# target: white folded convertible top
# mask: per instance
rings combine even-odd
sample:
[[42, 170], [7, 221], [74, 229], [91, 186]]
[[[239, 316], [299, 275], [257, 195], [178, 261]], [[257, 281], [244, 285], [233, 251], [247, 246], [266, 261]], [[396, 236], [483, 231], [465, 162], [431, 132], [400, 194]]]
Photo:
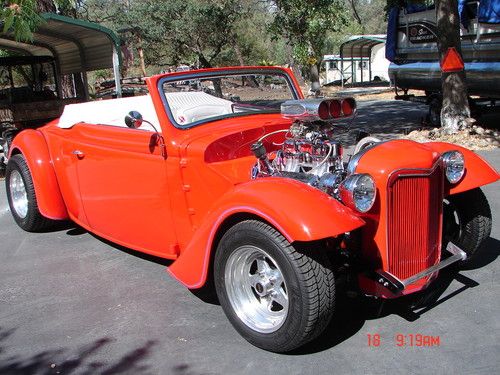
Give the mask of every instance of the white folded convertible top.
[[[124, 120], [126, 115], [131, 111], [138, 111], [143, 117], [143, 119], [150, 122], [161, 132], [160, 123], [150, 95], [117, 99], [113, 99], [66, 105], [60, 118], [58, 126], [61, 128], [70, 128], [76, 124], [80, 123], [99, 124], [123, 127], [127, 127]], [[140, 129], [154, 131], [148, 124], [143, 123]]]

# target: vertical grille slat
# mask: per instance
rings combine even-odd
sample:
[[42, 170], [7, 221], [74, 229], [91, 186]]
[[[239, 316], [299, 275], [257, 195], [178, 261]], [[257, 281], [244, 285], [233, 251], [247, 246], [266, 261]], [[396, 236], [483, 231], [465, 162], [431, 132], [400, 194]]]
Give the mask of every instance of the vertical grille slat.
[[388, 248], [389, 272], [402, 280], [408, 278], [425, 269], [430, 267], [438, 262], [440, 257], [441, 226], [440, 221], [442, 209], [443, 191], [443, 173], [439, 163], [427, 174], [421, 172], [418, 174], [413, 171], [398, 171], [389, 186], [388, 223]]

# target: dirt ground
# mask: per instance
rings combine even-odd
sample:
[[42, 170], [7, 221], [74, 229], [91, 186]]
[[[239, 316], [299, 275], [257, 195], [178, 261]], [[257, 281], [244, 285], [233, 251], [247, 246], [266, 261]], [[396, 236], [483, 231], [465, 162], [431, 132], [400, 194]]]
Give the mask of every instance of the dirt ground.
[[[497, 114], [490, 114], [482, 116], [476, 120], [468, 129], [462, 130], [452, 134], [446, 134], [441, 129], [429, 127], [425, 120], [427, 106], [423, 104], [404, 102], [394, 100], [395, 94], [393, 90], [389, 90], [384, 92], [374, 94], [362, 95], [357, 94], [353, 95], [359, 104], [379, 102], [385, 105], [392, 103], [402, 103], [422, 109], [422, 116], [420, 120], [420, 127], [415, 128], [416, 123], [407, 123], [408, 129], [398, 137], [413, 140], [420, 142], [437, 141], [454, 143], [473, 150], [491, 150], [500, 147], [500, 116]], [[325, 92], [326, 96], [333, 97], [341, 90], [337, 88], [328, 88]], [[422, 91], [416, 90], [410, 90], [408, 93], [417, 96], [425, 95]], [[405, 111], [406, 105], [401, 104], [401, 111]]]

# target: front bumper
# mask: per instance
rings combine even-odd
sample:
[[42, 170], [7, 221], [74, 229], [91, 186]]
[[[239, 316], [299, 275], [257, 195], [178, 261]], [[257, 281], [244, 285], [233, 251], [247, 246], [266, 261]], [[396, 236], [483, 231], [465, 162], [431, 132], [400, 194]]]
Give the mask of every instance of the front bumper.
[[451, 242], [449, 242], [446, 249], [451, 255], [440, 262], [408, 278], [401, 280], [390, 273], [382, 270], [378, 270], [368, 274], [362, 275], [360, 279], [360, 283], [361, 289], [370, 294], [385, 298], [394, 298], [402, 295], [412, 293], [408, 290], [413, 284], [422, 279], [429, 276], [435, 276], [438, 271], [458, 261], [465, 260], [467, 256], [465, 252], [457, 246]]

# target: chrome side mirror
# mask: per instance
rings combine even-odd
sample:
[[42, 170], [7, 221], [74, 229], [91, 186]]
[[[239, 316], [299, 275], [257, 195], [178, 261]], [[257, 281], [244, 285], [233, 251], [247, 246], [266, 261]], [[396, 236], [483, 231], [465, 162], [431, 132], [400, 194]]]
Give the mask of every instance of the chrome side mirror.
[[128, 128], [136, 129], [139, 128], [144, 122], [149, 125], [154, 129], [155, 133], [151, 140], [150, 148], [153, 149], [156, 144], [159, 145], [162, 157], [165, 159], [167, 155], [166, 152], [166, 148], [163, 136], [161, 134], [155, 126], [151, 122], [144, 120], [140, 112], [136, 111], [130, 111], [125, 117], [125, 122]]
[[139, 128], [142, 124], [143, 122], [143, 118], [141, 114], [137, 111], [130, 111], [125, 117], [125, 124], [130, 128], [135, 129]]

